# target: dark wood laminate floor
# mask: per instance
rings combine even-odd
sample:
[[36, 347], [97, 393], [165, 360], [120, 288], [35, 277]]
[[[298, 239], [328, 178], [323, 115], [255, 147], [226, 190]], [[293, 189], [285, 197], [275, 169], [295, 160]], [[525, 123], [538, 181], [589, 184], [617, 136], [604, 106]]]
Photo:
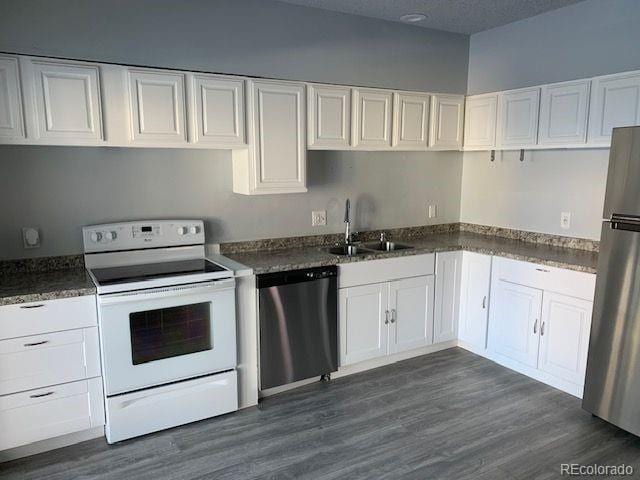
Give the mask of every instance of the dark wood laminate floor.
[[640, 478], [640, 439], [611, 426], [582, 410], [578, 399], [504, 368], [471, 353], [455, 348], [334, 381], [330, 384], [315, 384], [265, 400], [259, 408], [254, 408], [109, 446], [102, 438], [0, 465], [0, 479], [11, 479], [159, 479], [365, 478], [452, 479], [559, 478], [561, 463], [631, 464]]

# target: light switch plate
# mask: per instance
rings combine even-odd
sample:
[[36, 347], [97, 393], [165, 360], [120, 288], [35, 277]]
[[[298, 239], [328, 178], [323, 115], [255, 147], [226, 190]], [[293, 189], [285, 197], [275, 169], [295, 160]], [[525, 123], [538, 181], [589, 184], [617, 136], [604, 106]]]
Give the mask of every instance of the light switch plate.
[[562, 212], [561, 215], [560, 223], [560, 227], [563, 229], [569, 229], [571, 225], [571, 213], [569, 212]]
[[312, 226], [325, 226], [326, 224], [326, 212], [327, 211], [324, 210], [320, 211], [312, 211]]
[[40, 248], [40, 233], [38, 227], [23, 227], [22, 230], [23, 244], [24, 248], [28, 249], [35, 248]]

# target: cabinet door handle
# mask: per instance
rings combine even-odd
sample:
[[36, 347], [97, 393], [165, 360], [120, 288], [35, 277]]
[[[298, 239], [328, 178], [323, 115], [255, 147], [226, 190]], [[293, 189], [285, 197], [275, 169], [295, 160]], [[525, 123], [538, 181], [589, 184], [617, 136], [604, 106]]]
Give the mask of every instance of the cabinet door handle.
[[535, 334], [537, 333], [537, 329], [538, 319], [536, 319], [534, 323], [533, 333]]
[[54, 391], [50, 391], [45, 393], [39, 394], [34, 394], [30, 395], [30, 398], [38, 398], [47, 396], [51, 395], [55, 393]]
[[544, 330], [545, 322], [542, 322], [540, 331], [540, 335], [543, 336], [544, 336]]
[[19, 307], [22, 309], [31, 309], [40, 308], [46, 306], [43, 304], [38, 304], [34, 305], [23, 305]]
[[36, 342], [30, 343], [26, 343], [22, 345], [25, 347], [30, 347], [37, 346], [49, 343], [48, 339], [43, 341]]
[[396, 319], [396, 311], [397, 310], [393, 309], [391, 311], [391, 323], [395, 323]]
[[483, 298], [482, 303], [482, 308], [485, 309], [486, 309], [486, 301], [487, 299], [486, 294]]
[[550, 270], [542, 268], [536, 268], [536, 270], [540, 272], [549, 273], [550, 271]]
[[385, 313], [385, 324], [389, 324], [389, 318], [390, 314], [389, 310], [386, 310]]

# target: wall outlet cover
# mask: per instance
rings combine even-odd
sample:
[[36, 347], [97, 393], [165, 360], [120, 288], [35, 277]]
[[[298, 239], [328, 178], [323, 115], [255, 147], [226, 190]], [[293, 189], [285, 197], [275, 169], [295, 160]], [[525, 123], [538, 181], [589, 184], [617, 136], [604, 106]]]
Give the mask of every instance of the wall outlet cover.
[[437, 205], [429, 205], [428, 208], [428, 218], [430, 219], [437, 218]]
[[561, 215], [560, 223], [560, 227], [563, 229], [569, 229], [571, 225], [571, 213], [569, 212], [562, 212]]
[[326, 210], [321, 210], [323, 211], [312, 211], [312, 226], [325, 226], [327, 217], [326, 214]]
[[31, 248], [40, 248], [40, 235], [38, 227], [23, 227], [22, 232], [23, 242], [24, 248], [30, 249]]

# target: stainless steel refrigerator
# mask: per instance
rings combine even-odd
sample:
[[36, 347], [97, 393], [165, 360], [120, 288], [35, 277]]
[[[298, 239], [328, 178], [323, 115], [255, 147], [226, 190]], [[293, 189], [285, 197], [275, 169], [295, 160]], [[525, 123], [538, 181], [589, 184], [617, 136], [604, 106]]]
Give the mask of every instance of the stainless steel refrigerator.
[[636, 435], [640, 435], [640, 127], [614, 128], [610, 154], [598, 265], [594, 306], [583, 403], [583, 408], [597, 416]]

